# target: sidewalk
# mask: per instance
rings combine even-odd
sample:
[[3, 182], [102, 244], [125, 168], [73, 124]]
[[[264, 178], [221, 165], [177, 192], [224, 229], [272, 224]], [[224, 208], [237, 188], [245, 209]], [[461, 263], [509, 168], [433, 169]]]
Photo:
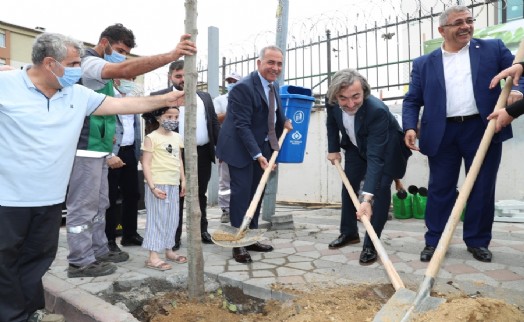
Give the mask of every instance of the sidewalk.
[[[217, 283], [241, 288], [244, 294], [263, 299], [287, 299], [289, 295], [271, 289], [271, 284], [278, 283], [303, 288], [316, 284], [337, 286], [352, 283], [371, 283], [390, 284], [387, 275], [380, 262], [365, 267], [358, 264], [362, 243], [333, 250], [328, 249], [328, 244], [338, 236], [340, 209], [309, 209], [300, 207], [277, 205], [276, 214], [293, 214], [294, 229], [265, 232], [264, 237], [276, 248], [273, 252], [265, 253], [250, 252], [254, 262], [248, 265], [236, 263], [232, 258], [231, 249], [213, 245], [202, 245], [205, 262], [206, 288], [216, 287]], [[185, 287], [187, 278], [187, 264], [180, 265], [174, 264], [172, 270], [163, 273], [143, 267], [147, 252], [140, 247], [120, 247], [130, 253], [130, 261], [119, 263], [117, 273], [97, 278], [67, 278], [67, 256], [68, 252], [65, 228], [61, 227], [58, 255], [44, 281], [48, 308], [65, 315], [67, 322], [134, 322], [138, 321], [127, 311], [133, 309], [122, 304], [112, 305], [100, 298], [106, 293], [130, 289], [149, 283], [154, 279], [162, 281], [170, 287]], [[486, 297], [498, 298], [524, 309], [524, 223], [495, 222], [493, 230], [493, 238], [490, 246], [493, 256], [493, 263], [483, 263], [473, 259], [462, 241], [462, 223], [458, 226], [433, 290], [443, 293], [479, 294]], [[416, 291], [423, 278], [427, 264], [419, 261], [419, 255], [424, 245], [423, 234], [425, 230], [423, 220], [413, 219], [402, 220], [392, 219], [386, 225], [381, 240], [391, 260], [407, 288]], [[212, 207], [208, 212], [210, 234], [220, 225], [220, 208]], [[180, 253], [187, 255], [187, 243], [184, 231]], [[145, 225], [145, 215], [139, 215], [139, 228], [142, 235]], [[364, 235], [364, 227], [360, 225], [361, 241]], [[137, 298], [136, 303], [143, 299]]]

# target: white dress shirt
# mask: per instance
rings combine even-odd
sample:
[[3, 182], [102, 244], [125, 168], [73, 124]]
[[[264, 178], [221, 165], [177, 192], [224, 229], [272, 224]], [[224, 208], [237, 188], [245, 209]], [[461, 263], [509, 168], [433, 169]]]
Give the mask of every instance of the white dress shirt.
[[[205, 107], [203, 102], [201, 98], [197, 94], [197, 102], [196, 125], [196, 140], [197, 146], [205, 145], [205, 144], [209, 143], [209, 136], [207, 126]], [[179, 133], [184, 139], [184, 118], [185, 106], [180, 106], [179, 109], [180, 112], [179, 117]], [[175, 88], [174, 91], [178, 91]]]
[[446, 92], [446, 117], [475, 115], [479, 113], [474, 96], [469, 51], [469, 43], [456, 53], [446, 52], [442, 46], [442, 54]]

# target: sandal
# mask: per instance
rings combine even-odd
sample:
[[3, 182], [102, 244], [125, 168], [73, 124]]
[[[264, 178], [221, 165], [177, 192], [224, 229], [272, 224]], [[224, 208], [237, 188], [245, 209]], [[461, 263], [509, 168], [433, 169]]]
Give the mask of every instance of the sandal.
[[178, 264], [183, 264], [187, 262], [188, 261], [187, 257], [186, 257], [182, 255], [175, 254], [174, 257], [172, 257], [166, 254], [166, 260], [174, 262]]
[[151, 262], [150, 260], [146, 260], [145, 262], [145, 266], [148, 268], [154, 269], [160, 271], [164, 271], [172, 269], [172, 266], [164, 261], [159, 259], [157, 262]]

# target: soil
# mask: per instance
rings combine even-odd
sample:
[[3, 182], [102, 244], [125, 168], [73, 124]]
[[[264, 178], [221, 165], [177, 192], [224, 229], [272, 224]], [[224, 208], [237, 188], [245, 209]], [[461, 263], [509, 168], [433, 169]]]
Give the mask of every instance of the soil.
[[[140, 321], [151, 322], [201, 322], [205, 321], [220, 322], [314, 322], [371, 321], [382, 306], [394, 293], [394, 289], [389, 285], [350, 285], [334, 288], [317, 288], [306, 291], [279, 288], [287, 293], [296, 296], [293, 300], [282, 302], [272, 300], [264, 302], [253, 298], [247, 298], [228, 290], [219, 289], [215, 292], [207, 294], [203, 300], [199, 301], [189, 299], [185, 291], [168, 292], [159, 294], [148, 301], [135, 315]], [[451, 322], [470, 322], [483, 321], [518, 322], [524, 321], [524, 312], [515, 306], [498, 300], [479, 297], [456, 296], [452, 298], [446, 298], [446, 302], [440, 305], [436, 310], [412, 317], [414, 322], [442, 321]], [[233, 304], [243, 300], [242, 304]], [[431, 296], [441, 296], [436, 293]]]

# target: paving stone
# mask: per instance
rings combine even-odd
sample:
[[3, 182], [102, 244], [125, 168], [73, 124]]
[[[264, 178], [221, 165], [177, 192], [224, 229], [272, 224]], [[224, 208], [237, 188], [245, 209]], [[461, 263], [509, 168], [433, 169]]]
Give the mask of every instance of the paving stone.
[[496, 287], [497, 285], [498, 287], [500, 283], [494, 279], [486, 275], [481, 273], [476, 273], [478, 274], [465, 274], [455, 275], [454, 279], [458, 280], [459, 281], [466, 281], [474, 283], [480, 286], [480, 285], [484, 284]]
[[263, 262], [276, 265], [278, 266], [280, 265], [284, 265], [287, 261], [287, 259], [285, 258], [280, 257], [278, 258], [267, 258], [267, 257], [261, 261]]
[[276, 214], [271, 217], [271, 221], [272, 225], [278, 224], [289, 223], [293, 223], [293, 215], [288, 213], [289, 214]]
[[298, 269], [306, 271], [306, 272], [311, 270], [315, 268], [311, 262], [309, 261], [303, 261], [301, 262], [292, 262], [287, 265], [289, 267]]
[[513, 281], [523, 280], [524, 276], [517, 274], [514, 272], [510, 270], [506, 269], [499, 269], [497, 270], [493, 270], [485, 272], [485, 276], [486, 275], [500, 282]]
[[302, 270], [286, 267], [279, 267], [275, 269], [276, 272], [278, 277], [289, 276], [299, 276], [305, 274], [306, 272]]

